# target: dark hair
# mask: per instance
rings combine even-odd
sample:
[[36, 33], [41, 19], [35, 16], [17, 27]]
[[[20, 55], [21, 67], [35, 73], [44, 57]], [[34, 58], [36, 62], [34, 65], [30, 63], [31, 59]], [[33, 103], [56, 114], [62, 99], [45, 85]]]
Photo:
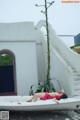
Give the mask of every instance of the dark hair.
[[61, 97], [61, 99], [65, 99], [69, 97], [64, 93]]

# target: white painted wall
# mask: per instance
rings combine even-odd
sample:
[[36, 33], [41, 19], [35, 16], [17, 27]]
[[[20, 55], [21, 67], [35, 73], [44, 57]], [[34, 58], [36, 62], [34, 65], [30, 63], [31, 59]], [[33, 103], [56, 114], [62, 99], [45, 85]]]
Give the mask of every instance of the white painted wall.
[[[80, 95], [80, 76], [79, 78], [80, 74], [80, 55], [74, 52], [60, 39], [57, 35], [55, 31], [49, 23], [49, 35], [50, 39], [51, 51], [51, 79], [56, 78], [60, 83], [63, 89], [64, 89], [68, 96]], [[43, 44], [45, 49], [44, 54], [45, 52], [45, 71], [47, 67], [47, 53], [46, 48], [47, 50], [45, 43], [46, 45], [46, 41], [44, 41]], [[45, 21], [41, 21], [39, 25], [38, 26], [39, 29], [41, 29], [41, 26], [45, 25]], [[55, 85], [56, 90], [59, 91], [59, 88], [58, 83], [56, 87]], [[75, 86], [75, 81], [79, 81], [76, 83], [77, 85]], [[68, 62], [68, 63], [66, 62], [67, 60]], [[67, 64], [69, 63], [70, 65]], [[53, 83], [54, 85], [54, 80]]]
[[37, 70], [37, 66], [36, 51], [36, 47], [35, 42], [0, 42], [0, 50], [7, 49], [11, 50], [15, 55], [16, 61], [16, 71], [17, 87], [17, 91], [18, 95], [27, 95], [29, 92], [30, 86], [33, 84], [37, 84], [38, 80]]
[[80, 68], [79, 63], [80, 65], [80, 55], [73, 51], [60, 39], [57, 35], [55, 31], [51, 26], [50, 24], [49, 28], [50, 34], [50, 41], [53, 47], [62, 53], [66, 59], [69, 59], [67, 60], [71, 63], [72, 67], [73, 65], [75, 69], [76, 69], [79, 74], [80, 74]]
[[[15, 54], [16, 62], [16, 72], [17, 88], [17, 94], [20, 95], [27, 95], [29, 94], [30, 86], [38, 83], [38, 80], [44, 79], [44, 69], [43, 60], [42, 58], [43, 54], [40, 49], [42, 48], [42, 45], [38, 45], [42, 43], [40, 42], [44, 39], [41, 31], [36, 29], [33, 22], [21, 22], [19, 23], [0, 23], [0, 50], [6, 49], [10, 50]], [[38, 54], [38, 58], [37, 56]]]
[[[51, 76], [56, 77], [61, 83], [61, 84], [65, 91], [68, 95], [69, 96], [80, 95], [80, 84], [76, 84], [78, 85], [76, 86], [75, 85], [75, 81], [76, 81], [80, 82], [80, 76], [79, 78], [80, 74], [80, 55], [71, 50], [66, 44], [62, 41], [61, 40], [57, 35], [56, 33], [51, 26], [50, 24], [49, 29], [50, 37], [50, 41], [51, 45], [55, 51], [55, 53], [52, 49], [53, 53], [54, 54], [50, 57], [52, 58], [51, 62], [51, 66], [54, 66], [50, 69], [52, 69], [51, 74]], [[76, 78], [77, 76], [77, 80]], [[75, 86], [76, 88], [75, 90]]]
[[58, 83], [58, 80], [61, 86], [65, 91], [65, 92], [68, 96], [72, 96], [74, 87], [73, 86], [73, 76], [72, 71], [67, 65], [64, 61], [58, 54], [52, 46], [51, 49], [51, 76], [53, 84], [56, 85], [55, 88], [57, 91], [60, 91], [60, 87]]
[[42, 44], [40, 43], [41, 44], [37, 44], [36, 46], [37, 52], [36, 50], [37, 54], [37, 61], [38, 75], [38, 81], [44, 81], [45, 79], [46, 74], [45, 73], [45, 64], [44, 53], [44, 49]]
[[36, 30], [33, 22], [19, 22], [15, 23], [0, 23], [0, 41], [38, 41], [36, 42], [41, 41], [42, 37], [42, 33], [41, 32]]
[[[30, 22], [24, 23], [26, 22], [20, 23], [0, 23], [0, 50], [4, 49], [8, 49], [12, 51], [15, 55], [16, 59], [16, 66], [17, 84], [17, 91], [18, 95], [28, 95], [30, 87], [33, 84], [37, 84], [39, 80], [40, 81], [46, 80], [45, 79], [46, 75], [47, 59], [47, 49], [45, 39], [43, 34], [41, 31], [41, 27], [46, 24], [45, 23], [43, 20], [43, 22], [39, 22], [35, 27], [34, 24], [35, 23]], [[62, 58], [58, 55], [58, 52], [64, 53], [63, 54], [75, 68], [80, 74], [80, 65], [79, 67], [80, 60], [80, 56], [68, 48], [59, 38], [56, 34], [54, 30], [50, 27], [49, 26], [50, 39], [51, 47], [52, 45], [51, 52], [52, 50], [51, 57], [51, 76], [52, 78], [56, 78], [59, 80], [60, 80], [62, 86], [68, 95], [70, 96], [74, 93], [73, 86], [74, 88], [73, 78], [73, 74], [71, 70], [65, 63]], [[77, 59], [77, 63], [76, 61]], [[58, 88], [57, 90], [59, 90]]]

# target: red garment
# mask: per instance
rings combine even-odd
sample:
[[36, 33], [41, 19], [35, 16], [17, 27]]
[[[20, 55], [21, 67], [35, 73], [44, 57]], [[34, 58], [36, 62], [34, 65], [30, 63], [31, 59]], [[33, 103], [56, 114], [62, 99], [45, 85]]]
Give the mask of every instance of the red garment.
[[[57, 95], [53, 97], [54, 96], [51, 96], [47, 91], [44, 96], [44, 97], [41, 98], [41, 100], [53, 99], [54, 98], [58, 100], [60, 100], [61, 96]], [[60, 91], [60, 93], [61, 93], [61, 92]]]

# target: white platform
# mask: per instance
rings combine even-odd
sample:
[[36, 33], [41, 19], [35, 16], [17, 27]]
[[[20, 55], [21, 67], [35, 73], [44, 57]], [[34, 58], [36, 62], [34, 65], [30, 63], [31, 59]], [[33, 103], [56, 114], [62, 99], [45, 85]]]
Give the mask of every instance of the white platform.
[[47, 110], [76, 110], [80, 109], [80, 98], [72, 98], [62, 99], [58, 102], [60, 103], [58, 104], [52, 100], [48, 100], [42, 101], [44, 100], [38, 100], [35, 102], [25, 102], [31, 98], [31, 96], [6, 96], [4, 97], [0, 97], [0, 110], [4, 110], [15, 111], [32, 111]]

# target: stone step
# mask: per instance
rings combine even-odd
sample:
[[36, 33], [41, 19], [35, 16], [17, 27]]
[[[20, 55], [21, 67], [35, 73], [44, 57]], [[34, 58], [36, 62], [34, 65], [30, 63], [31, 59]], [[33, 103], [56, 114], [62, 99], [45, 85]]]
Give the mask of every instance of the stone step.
[[80, 85], [80, 80], [75, 80], [74, 82], [74, 86]]
[[80, 78], [80, 76], [76, 71], [76, 75], [75, 75], [75, 71], [74, 74], [75, 76], [74, 77], [76, 77]]
[[75, 75], [74, 78], [75, 81], [80, 80], [80, 77], [77, 75]]
[[80, 90], [75, 90], [74, 92], [74, 96], [80, 96]]
[[72, 111], [67, 111], [67, 115], [69, 115], [70, 116], [72, 120], [80, 120], [80, 114], [76, 113], [78, 112]]
[[80, 84], [78, 84], [74, 86], [75, 91], [76, 90], [80, 90]]

